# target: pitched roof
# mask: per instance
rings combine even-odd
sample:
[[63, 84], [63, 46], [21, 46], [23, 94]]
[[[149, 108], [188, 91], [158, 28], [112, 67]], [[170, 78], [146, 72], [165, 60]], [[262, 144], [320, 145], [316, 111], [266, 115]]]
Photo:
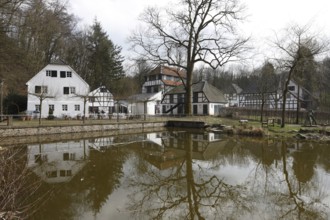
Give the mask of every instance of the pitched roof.
[[[192, 92], [203, 92], [209, 101], [210, 102], [214, 102], [218, 103], [219, 102], [223, 102], [223, 103], [227, 102], [223, 94], [223, 92], [218, 89], [205, 81], [202, 81], [198, 83], [192, 85]], [[182, 94], [186, 92], [185, 88], [183, 85], [179, 85], [181, 86], [176, 87], [165, 94]]]
[[69, 65], [67, 63], [62, 60], [63, 59], [58, 58], [58, 59], [51, 60], [49, 64], [58, 65]]
[[173, 76], [179, 76], [183, 78], [186, 78], [186, 72], [177, 68], [164, 66], [163, 65], [159, 65], [159, 66], [152, 70], [148, 75], [157, 75], [159, 74]]
[[242, 92], [242, 88], [238, 86], [238, 85], [234, 83], [229, 83], [231, 84], [227, 84], [227, 86], [223, 88], [222, 89], [225, 94], [240, 94]]
[[164, 80], [161, 81], [163, 81], [165, 85], [170, 86], [177, 86], [182, 85], [182, 82], [180, 81]]

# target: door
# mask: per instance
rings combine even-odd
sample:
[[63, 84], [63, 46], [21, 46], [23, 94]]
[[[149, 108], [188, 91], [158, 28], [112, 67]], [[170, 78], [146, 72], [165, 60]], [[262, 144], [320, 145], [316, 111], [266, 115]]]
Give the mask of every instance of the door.
[[205, 104], [203, 106], [203, 113], [204, 115], [208, 115], [208, 106], [209, 105]]

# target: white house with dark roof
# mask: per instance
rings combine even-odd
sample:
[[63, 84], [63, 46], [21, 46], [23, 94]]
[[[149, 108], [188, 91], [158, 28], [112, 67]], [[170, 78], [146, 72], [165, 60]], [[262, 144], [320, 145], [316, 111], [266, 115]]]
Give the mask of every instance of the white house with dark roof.
[[[207, 81], [203, 81], [192, 85], [192, 90], [193, 93], [192, 102], [193, 115], [216, 115], [220, 114], [221, 109], [225, 107], [228, 103], [224, 95], [220, 90], [206, 82]], [[184, 114], [184, 107], [186, 91], [183, 85], [182, 85], [173, 89], [165, 94], [161, 102], [162, 106], [162, 114], [173, 114], [175, 115], [180, 114]]]
[[85, 116], [88, 117], [88, 102], [84, 101], [89, 93], [89, 86], [71, 67], [60, 60], [57, 61], [50, 63], [41, 70], [31, 79], [26, 83], [27, 87], [28, 95], [27, 112], [32, 112], [39, 113], [41, 109], [41, 117], [45, 118], [49, 116], [50, 112], [52, 112], [54, 116], [58, 118], [84, 116], [84, 104], [86, 109]]

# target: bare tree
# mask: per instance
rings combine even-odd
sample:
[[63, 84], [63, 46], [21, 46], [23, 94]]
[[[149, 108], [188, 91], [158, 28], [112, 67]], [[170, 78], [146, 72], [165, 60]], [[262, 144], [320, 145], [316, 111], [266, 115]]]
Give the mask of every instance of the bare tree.
[[26, 165], [26, 153], [23, 147], [12, 147], [4, 148], [0, 151], [0, 171], [1, 175], [0, 186], [0, 219], [27, 219], [36, 212], [41, 205], [49, 198], [53, 189], [48, 190], [41, 194], [39, 194], [42, 187], [42, 181], [31, 172]]
[[[284, 37], [279, 37], [277, 36], [274, 42], [275, 47], [280, 51], [281, 57], [276, 59], [278, 62], [281, 68], [288, 72], [287, 76], [285, 80], [283, 91], [283, 101], [281, 117], [282, 118], [281, 127], [285, 126], [286, 97], [288, 92], [288, 85], [294, 74], [303, 63], [308, 61], [318, 55], [326, 51], [327, 45], [326, 41], [321, 41], [317, 35], [311, 33], [309, 26], [304, 26], [292, 25], [284, 31]], [[307, 49], [310, 53], [305, 53]]]
[[192, 113], [191, 100], [192, 95], [193, 73], [196, 64], [200, 62], [214, 69], [232, 61], [239, 59], [241, 53], [247, 49], [246, 44], [249, 39], [240, 37], [235, 27], [236, 22], [243, 20], [243, 9], [245, 8], [236, 1], [228, 0], [180, 0], [178, 4], [166, 10], [159, 10], [156, 8], [147, 8], [141, 16], [142, 21], [146, 24], [146, 27], [134, 32], [130, 38], [133, 48], [138, 55], [151, 62], [165, 64], [177, 68], [177, 70], [185, 70], [187, 74], [186, 82], [182, 79], [186, 91], [185, 106], [185, 113], [189, 115]]
[[55, 96], [54, 95], [50, 95], [48, 92], [48, 87], [46, 86], [36, 86], [36, 91], [33, 93], [29, 93], [29, 94], [34, 96], [38, 98], [39, 100], [39, 126], [41, 123], [42, 109], [42, 105], [44, 100], [50, 98], [55, 98]]

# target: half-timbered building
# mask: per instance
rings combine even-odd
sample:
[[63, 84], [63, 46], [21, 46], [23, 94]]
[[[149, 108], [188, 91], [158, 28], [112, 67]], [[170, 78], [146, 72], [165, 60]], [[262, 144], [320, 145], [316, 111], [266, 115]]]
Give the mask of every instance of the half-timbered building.
[[[239, 98], [239, 107], [249, 108], [254, 109], [259, 109], [263, 102], [264, 106], [264, 109], [281, 109], [283, 105], [282, 87], [281, 84], [275, 84], [267, 90], [262, 91], [258, 87], [257, 83], [253, 82], [249, 82], [251, 83], [240, 93]], [[311, 98], [311, 94], [304, 88], [300, 86], [295, 81], [291, 80], [288, 86], [288, 92], [285, 105], [287, 110], [293, 110], [297, 109], [299, 104], [299, 108], [306, 108], [312, 102]]]
[[[192, 88], [193, 95], [192, 98], [192, 107], [194, 115], [216, 115], [220, 114], [221, 108], [225, 107], [227, 103], [223, 93], [219, 90], [205, 81], [203, 81], [193, 85]], [[183, 85], [182, 85], [173, 89], [164, 95], [161, 103], [162, 105], [162, 114], [184, 114], [184, 107], [186, 91]]]

